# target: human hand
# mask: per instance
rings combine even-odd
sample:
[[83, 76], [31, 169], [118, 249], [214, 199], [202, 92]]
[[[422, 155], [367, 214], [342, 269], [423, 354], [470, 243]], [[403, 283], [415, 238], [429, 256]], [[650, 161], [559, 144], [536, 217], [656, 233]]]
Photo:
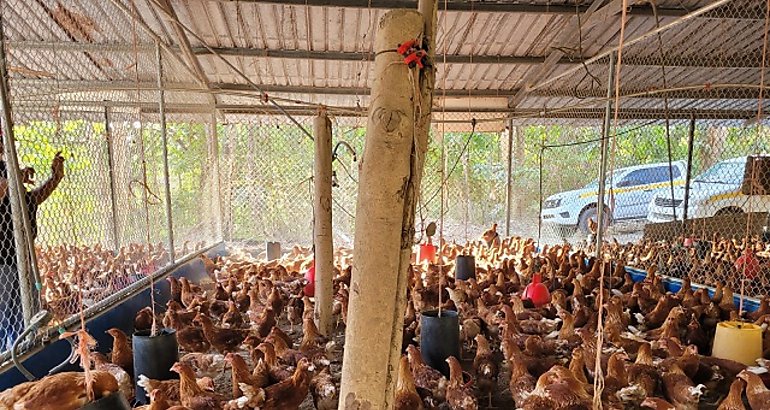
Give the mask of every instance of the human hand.
[[34, 184], [34, 180], [35, 172], [34, 168], [30, 167], [26, 167], [20, 170], [22, 184]]
[[64, 158], [62, 155], [61, 151], [58, 151], [52, 161], [51, 168], [53, 177], [62, 178], [64, 175]]

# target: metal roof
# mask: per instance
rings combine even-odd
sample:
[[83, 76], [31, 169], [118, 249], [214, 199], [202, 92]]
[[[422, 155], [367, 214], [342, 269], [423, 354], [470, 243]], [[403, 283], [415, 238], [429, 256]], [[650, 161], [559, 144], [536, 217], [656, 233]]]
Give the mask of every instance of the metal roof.
[[[164, 85], [170, 111], [210, 111], [213, 106], [223, 112], [273, 112], [246, 78], [295, 112], [312, 112], [314, 103], [342, 108], [340, 112], [361, 115], [368, 103], [373, 39], [378, 19], [391, 7], [417, 7], [414, 0], [291, 0], [287, 1], [223, 0], [10, 0], [3, 2], [2, 13], [13, 97], [20, 106], [75, 106], [136, 105], [151, 111], [157, 99], [156, 39], [163, 43]], [[573, 1], [477, 1], [449, 0], [438, 3], [436, 111], [470, 115], [493, 112], [504, 115], [576, 118], [601, 118], [607, 90], [607, 58], [595, 58], [619, 45], [621, 0], [586, 1], [577, 7]], [[624, 39], [632, 45], [622, 49], [621, 94], [633, 94], [621, 102], [630, 117], [687, 116], [695, 113], [705, 116], [750, 117], [757, 108], [765, 9], [762, 0], [667, 0], [651, 3], [631, 0]], [[694, 17], [690, 13], [718, 2], [725, 4]], [[649, 33], [657, 27], [664, 27], [657, 36]]]

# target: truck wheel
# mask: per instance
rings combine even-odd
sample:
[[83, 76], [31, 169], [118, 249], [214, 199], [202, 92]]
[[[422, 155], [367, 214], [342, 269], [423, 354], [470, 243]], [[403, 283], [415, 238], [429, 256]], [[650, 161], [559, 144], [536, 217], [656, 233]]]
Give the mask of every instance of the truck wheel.
[[744, 212], [741, 208], [737, 207], [731, 207], [733, 206], [729, 207], [723, 208], [716, 212], [714, 216], [732, 215], [743, 214]]
[[[591, 233], [588, 227], [588, 223], [589, 219], [593, 219], [595, 222], [598, 221], [598, 211], [597, 206], [593, 205], [582, 212], [579, 219], [578, 224], [578, 228], [582, 234], [586, 234], [586, 235]], [[610, 219], [606, 212], [609, 211], [605, 207], [605, 228], [609, 223]]]

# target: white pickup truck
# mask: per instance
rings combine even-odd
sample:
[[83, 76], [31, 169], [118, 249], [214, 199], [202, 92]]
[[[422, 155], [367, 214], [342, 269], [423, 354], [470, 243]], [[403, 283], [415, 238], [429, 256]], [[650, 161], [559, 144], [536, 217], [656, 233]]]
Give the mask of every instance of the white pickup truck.
[[[617, 169], [606, 180], [606, 193], [604, 201], [605, 209], [612, 210], [611, 216], [612, 220], [635, 219], [643, 219], [647, 217], [648, 205], [657, 192], [669, 192], [672, 179], [675, 187], [684, 185], [686, 166], [685, 161], [674, 161], [670, 173], [668, 162], [641, 165]], [[576, 228], [584, 233], [588, 233], [588, 219], [597, 219], [598, 203], [598, 179], [580, 189], [558, 193], [547, 198], [544, 202], [541, 216], [543, 224], [554, 228], [562, 235]], [[610, 190], [614, 199], [614, 206], [611, 206]]]
[[[765, 212], [770, 209], [770, 195], [746, 195], [741, 192], [741, 187], [744, 179], [747, 157], [743, 156], [718, 162], [699, 175], [693, 178], [690, 185], [688, 207], [688, 218], [699, 218], [748, 212], [750, 208], [754, 212]], [[685, 189], [682, 185], [675, 188], [673, 202], [670, 194], [663, 192], [656, 193], [649, 203], [647, 219], [651, 222], [665, 222], [683, 219]]]

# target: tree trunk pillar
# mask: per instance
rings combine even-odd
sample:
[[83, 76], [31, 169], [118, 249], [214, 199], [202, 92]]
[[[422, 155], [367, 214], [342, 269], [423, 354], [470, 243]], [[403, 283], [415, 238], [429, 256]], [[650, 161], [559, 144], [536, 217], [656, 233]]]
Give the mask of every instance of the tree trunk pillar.
[[314, 141], [315, 145], [314, 168], [314, 247], [315, 269], [315, 305], [314, 318], [319, 331], [325, 336], [329, 336], [332, 330], [333, 278], [334, 270], [333, 249], [332, 213], [332, 127], [326, 111], [322, 109], [314, 120]]
[[[355, 230], [353, 271], [351, 284], [341, 386], [340, 408], [387, 409], [392, 407], [398, 367], [393, 365], [399, 359], [392, 352], [400, 352], [406, 268], [403, 264], [404, 245], [409, 244], [409, 253], [413, 239], [414, 197], [409, 198], [412, 183], [419, 182], [419, 176], [413, 173], [413, 158], [415, 142], [418, 138], [416, 130], [417, 95], [420, 91], [419, 84], [414, 82], [413, 71], [404, 64], [403, 57], [394, 51], [397, 47], [409, 40], [418, 39], [424, 28], [423, 15], [413, 10], [394, 10], [385, 14], [379, 22], [375, 44], [374, 80], [372, 86], [365, 147], [360, 167]], [[403, 217], [409, 213], [406, 204], [411, 207], [411, 225]]]

